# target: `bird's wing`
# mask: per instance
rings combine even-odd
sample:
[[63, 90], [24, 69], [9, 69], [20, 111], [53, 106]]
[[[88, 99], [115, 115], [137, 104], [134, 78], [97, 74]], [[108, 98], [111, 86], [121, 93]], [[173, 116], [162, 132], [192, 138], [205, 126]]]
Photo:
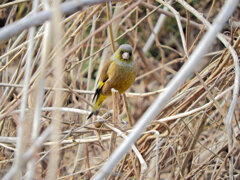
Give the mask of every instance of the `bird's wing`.
[[97, 87], [95, 91], [95, 93], [92, 100], [93, 102], [96, 97], [97, 100], [100, 94], [104, 84], [108, 79], [109, 78], [108, 73], [107, 73], [110, 66], [112, 62], [111, 60], [107, 62], [104, 66], [102, 70], [100, 75], [99, 80]]

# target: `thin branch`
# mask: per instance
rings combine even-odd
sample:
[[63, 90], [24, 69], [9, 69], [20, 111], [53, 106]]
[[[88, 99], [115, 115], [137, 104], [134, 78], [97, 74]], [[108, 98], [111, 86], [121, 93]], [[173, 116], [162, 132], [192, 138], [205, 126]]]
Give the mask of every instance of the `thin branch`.
[[30, 1], [31, 0], [15, 0], [15, 1], [7, 3], [0, 5], [0, 9], [6, 8], [10, 6], [16, 5], [22, 3]]
[[[154, 33], [157, 35], [160, 31], [163, 26], [164, 21], [165, 23], [166, 16], [165, 14], [161, 14], [159, 17], [157, 22], [154, 28], [154, 32], [151, 33], [151, 34], [143, 48], [143, 52], [146, 53], [151, 47], [154, 42], [154, 37], [155, 39]], [[163, 9], [163, 10], [168, 11], [168, 9], [165, 5]], [[171, 0], [170, 0], [169, 4], [170, 3], [173, 1]]]
[[[27, 54], [26, 65], [26, 69], [24, 75], [24, 82], [23, 93], [21, 102], [20, 111], [19, 126], [17, 132], [18, 139], [16, 147], [17, 147], [17, 151], [15, 153], [15, 160], [12, 169], [17, 169], [17, 171], [18, 171], [14, 178], [20, 178], [22, 173], [22, 154], [24, 154], [25, 147], [28, 140], [24, 138], [24, 134], [29, 134], [27, 133], [30, 129], [31, 123], [29, 115], [28, 116], [25, 112], [27, 107], [28, 93], [30, 79], [31, 73], [31, 64], [33, 56], [34, 43], [35, 43], [34, 39], [35, 31], [35, 27], [31, 27], [29, 31], [28, 39], [30, 40], [28, 45]], [[37, 8], [38, 0], [34, 0], [33, 3], [33, 14], [36, 14], [37, 10]]]

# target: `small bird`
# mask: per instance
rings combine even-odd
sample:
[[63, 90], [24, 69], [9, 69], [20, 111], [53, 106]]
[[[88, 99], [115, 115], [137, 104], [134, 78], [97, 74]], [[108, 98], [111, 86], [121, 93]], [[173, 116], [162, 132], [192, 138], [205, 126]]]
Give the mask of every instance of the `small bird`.
[[121, 94], [125, 92], [132, 84], [135, 80], [137, 72], [136, 64], [133, 58], [132, 51], [132, 47], [128, 44], [122, 44], [115, 52], [111, 57], [110, 59], [105, 65], [102, 70], [100, 75], [98, 84], [93, 97], [93, 101], [96, 99], [94, 107], [92, 111], [88, 117], [88, 119], [92, 117], [92, 114], [97, 115], [102, 104], [107, 97], [111, 95], [111, 89], [113, 88], [117, 90]]

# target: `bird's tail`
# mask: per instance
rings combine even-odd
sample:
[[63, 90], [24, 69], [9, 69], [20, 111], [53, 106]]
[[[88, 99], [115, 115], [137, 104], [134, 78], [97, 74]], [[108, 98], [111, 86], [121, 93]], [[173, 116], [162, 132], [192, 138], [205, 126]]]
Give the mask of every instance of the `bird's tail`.
[[98, 115], [99, 111], [100, 108], [103, 102], [103, 101], [108, 97], [101, 94], [100, 93], [96, 101], [96, 102], [92, 111], [89, 115], [87, 119], [91, 118], [93, 115]]

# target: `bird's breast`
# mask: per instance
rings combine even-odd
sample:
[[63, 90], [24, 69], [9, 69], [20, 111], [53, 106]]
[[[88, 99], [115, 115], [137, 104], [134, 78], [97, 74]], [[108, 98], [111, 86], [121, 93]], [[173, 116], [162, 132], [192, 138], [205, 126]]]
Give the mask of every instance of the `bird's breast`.
[[126, 66], [116, 65], [113, 71], [114, 71], [114, 75], [112, 84], [112, 88], [116, 89], [117, 90], [121, 93], [125, 92], [132, 84], [134, 81], [136, 77], [136, 67], [135, 65], [131, 66]]

